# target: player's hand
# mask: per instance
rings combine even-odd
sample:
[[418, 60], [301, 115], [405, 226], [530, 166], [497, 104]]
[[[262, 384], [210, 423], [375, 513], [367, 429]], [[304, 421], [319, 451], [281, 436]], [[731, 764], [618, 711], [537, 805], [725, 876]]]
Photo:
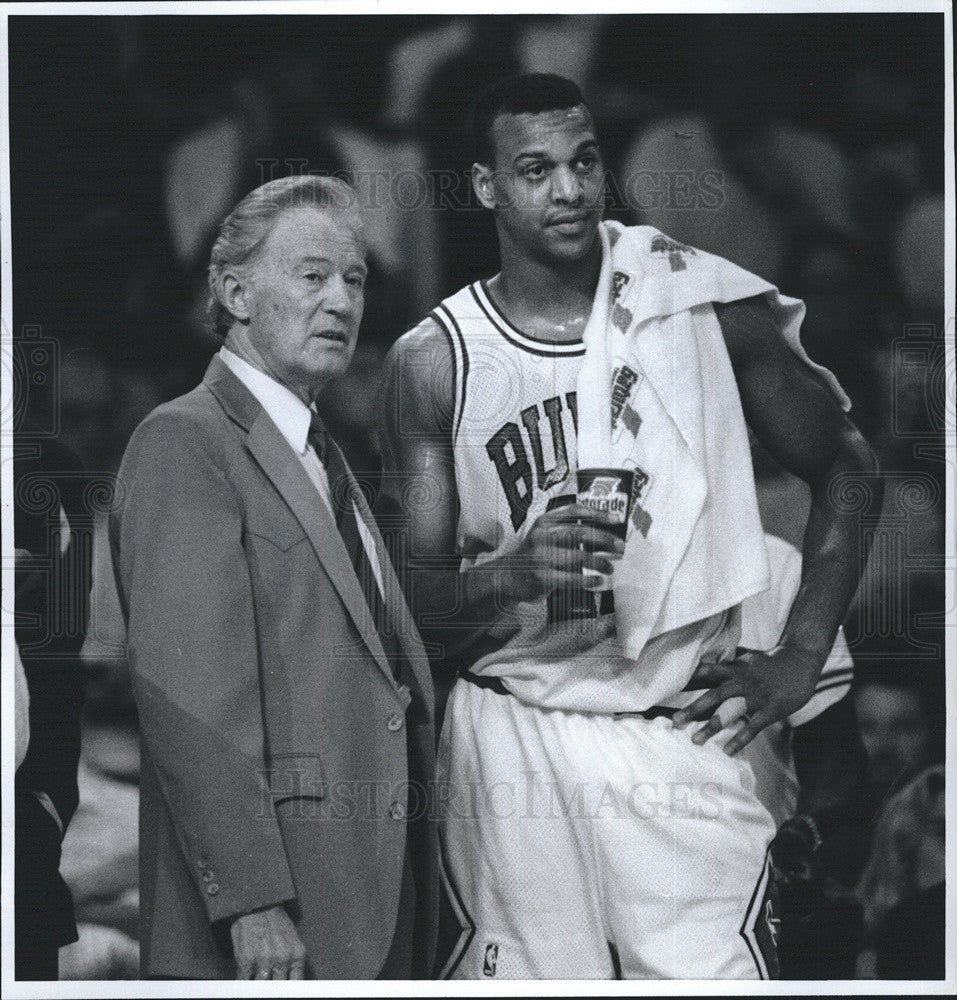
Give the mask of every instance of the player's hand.
[[804, 650], [785, 645], [767, 653], [740, 648], [734, 660], [716, 663], [700, 663], [685, 690], [710, 689], [674, 715], [674, 724], [680, 727], [696, 720], [708, 720], [691, 738], [699, 746], [723, 729], [738, 723], [743, 723], [723, 748], [727, 754], [734, 755], [765, 728], [785, 719], [804, 705], [812, 697], [823, 664], [819, 657]]
[[514, 571], [511, 575], [516, 589], [516, 597], [521, 600], [528, 600], [545, 595], [556, 589], [583, 586], [583, 570], [607, 576], [613, 573], [613, 562], [624, 553], [624, 542], [610, 531], [595, 524], [593, 511], [583, 505], [572, 504], [546, 511], [537, 519], [512, 559]]
[[237, 979], [283, 980], [304, 978], [306, 955], [305, 948], [293, 923], [283, 906], [279, 905], [237, 917], [230, 926], [235, 959], [237, 963]]

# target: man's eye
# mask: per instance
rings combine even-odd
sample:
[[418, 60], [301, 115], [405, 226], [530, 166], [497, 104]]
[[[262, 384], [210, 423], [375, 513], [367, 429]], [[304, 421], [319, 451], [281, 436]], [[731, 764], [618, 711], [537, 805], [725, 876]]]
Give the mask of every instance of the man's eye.
[[365, 276], [358, 274], [353, 274], [346, 278], [347, 283], [360, 289], [364, 287], [365, 280]]
[[306, 280], [313, 282], [317, 282], [322, 280], [321, 275], [317, 272], [307, 272], [304, 276]]
[[580, 157], [578, 163], [580, 168], [584, 170], [589, 170], [594, 167], [597, 161], [596, 157], [592, 155]]
[[544, 164], [534, 164], [525, 168], [522, 173], [525, 178], [533, 180], [544, 178], [546, 171]]

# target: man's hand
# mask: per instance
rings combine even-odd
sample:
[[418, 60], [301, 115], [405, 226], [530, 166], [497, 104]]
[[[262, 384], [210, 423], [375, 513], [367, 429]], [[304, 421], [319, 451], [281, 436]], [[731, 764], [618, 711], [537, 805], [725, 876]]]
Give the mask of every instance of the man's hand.
[[237, 963], [237, 979], [273, 979], [280, 980], [304, 978], [306, 954], [305, 948], [292, 921], [284, 907], [278, 905], [235, 918], [231, 926], [231, 934], [235, 958]]
[[[691, 737], [694, 743], [701, 745], [721, 730], [741, 720], [744, 724], [725, 746], [724, 751], [730, 755], [737, 753], [765, 728], [786, 718], [803, 706], [812, 697], [823, 663], [818, 656], [794, 647], [783, 645], [768, 653], [751, 650], [739, 650], [739, 655], [732, 661], [699, 664], [686, 688], [692, 690], [708, 687], [708, 691], [674, 716], [674, 725], [681, 727], [694, 720], [709, 720]], [[732, 701], [739, 706], [736, 712], [724, 703]]]
[[565, 587], [582, 587], [585, 580], [582, 570], [607, 576], [613, 573], [613, 560], [619, 559], [624, 551], [624, 543], [610, 531], [596, 525], [594, 512], [578, 503], [549, 510], [538, 518], [515, 553], [509, 557], [511, 589], [518, 600], [529, 600], [549, 594], [553, 590]]

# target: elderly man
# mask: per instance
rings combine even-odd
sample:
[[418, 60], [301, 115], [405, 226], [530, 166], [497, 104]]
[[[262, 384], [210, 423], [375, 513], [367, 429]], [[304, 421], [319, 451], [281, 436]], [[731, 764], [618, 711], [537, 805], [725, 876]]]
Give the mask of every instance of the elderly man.
[[410, 978], [431, 966], [437, 901], [436, 856], [426, 791], [433, 767], [433, 697], [427, 662], [373, 521], [336, 444], [328, 437], [313, 405], [322, 385], [345, 370], [353, 353], [362, 312], [366, 270], [361, 226], [349, 187], [335, 179], [303, 176], [272, 181], [249, 194], [223, 223], [209, 266], [213, 319], [225, 342], [198, 389], [155, 410], [133, 434], [122, 465], [110, 541], [128, 633], [128, 656], [142, 728], [141, 859], [142, 972], [144, 976], [203, 978]]

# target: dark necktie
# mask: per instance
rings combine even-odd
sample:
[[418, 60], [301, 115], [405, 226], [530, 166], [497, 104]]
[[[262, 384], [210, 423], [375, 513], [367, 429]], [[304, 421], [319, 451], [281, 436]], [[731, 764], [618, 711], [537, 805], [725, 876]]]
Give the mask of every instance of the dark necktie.
[[365, 546], [359, 532], [357, 520], [359, 516], [353, 497], [353, 488], [344, 458], [339, 448], [328, 434], [318, 414], [312, 413], [308, 438], [327, 474], [331, 504], [340, 534], [362, 588], [374, 626], [379, 635], [394, 675], [398, 677], [400, 653], [396, 635], [387, 626], [384, 602]]

